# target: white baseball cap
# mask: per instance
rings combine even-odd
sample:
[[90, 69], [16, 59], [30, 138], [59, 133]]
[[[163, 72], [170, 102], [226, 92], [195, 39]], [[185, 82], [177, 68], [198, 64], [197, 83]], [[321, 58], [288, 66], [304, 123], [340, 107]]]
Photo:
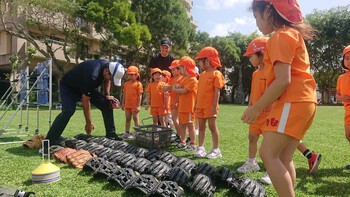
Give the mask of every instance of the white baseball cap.
[[125, 70], [121, 63], [115, 62], [110, 62], [109, 65], [109, 70], [112, 75], [114, 83], [117, 86], [121, 86], [121, 80], [125, 72]]

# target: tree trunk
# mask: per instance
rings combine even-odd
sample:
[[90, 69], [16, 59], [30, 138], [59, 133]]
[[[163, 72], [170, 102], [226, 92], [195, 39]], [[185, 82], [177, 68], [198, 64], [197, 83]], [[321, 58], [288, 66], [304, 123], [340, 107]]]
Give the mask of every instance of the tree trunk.
[[243, 91], [242, 76], [242, 66], [239, 67], [238, 83], [235, 94], [235, 103], [240, 104], [244, 104], [245, 100]]

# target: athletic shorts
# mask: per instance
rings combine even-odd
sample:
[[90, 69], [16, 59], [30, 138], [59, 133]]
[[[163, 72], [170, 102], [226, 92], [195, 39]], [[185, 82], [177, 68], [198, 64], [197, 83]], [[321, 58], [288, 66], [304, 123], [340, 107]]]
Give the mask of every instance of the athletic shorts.
[[127, 112], [135, 112], [136, 110], [136, 108], [124, 108], [124, 111]]
[[215, 118], [217, 117], [217, 113], [216, 115], [212, 115], [211, 113], [211, 109], [209, 108], [210, 109], [204, 108], [196, 108], [196, 118]]
[[165, 114], [166, 110], [162, 107], [151, 107], [150, 114], [153, 116], [157, 116], [161, 115], [161, 116]]
[[350, 125], [350, 105], [346, 106], [345, 105], [345, 110], [344, 121], [345, 125]]
[[297, 103], [283, 103], [278, 101], [273, 104], [271, 110], [267, 117], [265, 124], [262, 128], [263, 132], [276, 132], [284, 134], [300, 140], [303, 138], [306, 132], [309, 128], [314, 118], [316, 111], [316, 104], [311, 102]]
[[193, 123], [195, 118], [195, 114], [193, 113], [187, 112], [183, 113], [185, 112], [180, 112], [179, 114], [178, 121], [179, 119], [179, 124], [182, 124]]
[[249, 125], [249, 131], [253, 132], [260, 135], [261, 134], [263, 133], [262, 130], [263, 127], [266, 122], [267, 116], [269, 114], [264, 114], [262, 115], [263, 114], [259, 115], [259, 116], [255, 122]]

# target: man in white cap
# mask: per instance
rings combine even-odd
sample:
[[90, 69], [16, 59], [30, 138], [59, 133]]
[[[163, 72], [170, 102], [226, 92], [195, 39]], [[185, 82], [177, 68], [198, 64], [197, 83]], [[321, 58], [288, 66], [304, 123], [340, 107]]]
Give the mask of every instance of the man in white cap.
[[[46, 139], [49, 139], [51, 145], [59, 144], [64, 140], [61, 136], [72, 115], [74, 114], [77, 102], [81, 101], [85, 118], [85, 131], [89, 136], [94, 129], [94, 125], [91, 118], [91, 104], [95, 105], [102, 113], [107, 138], [117, 140], [121, 140], [115, 132], [115, 127], [113, 114], [113, 110], [109, 106], [109, 100], [113, 100], [115, 98], [110, 95], [110, 88], [112, 79], [116, 86], [121, 86], [121, 80], [124, 74], [124, 68], [119, 62], [111, 62], [104, 60], [89, 60], [79, 64], [65, 74], [60, 81], [60, 95], [62, 103], [62, 112], [57, 116], [48, 132]], [[103, 84], [105, 95], [103, 95], [96, 89]]]

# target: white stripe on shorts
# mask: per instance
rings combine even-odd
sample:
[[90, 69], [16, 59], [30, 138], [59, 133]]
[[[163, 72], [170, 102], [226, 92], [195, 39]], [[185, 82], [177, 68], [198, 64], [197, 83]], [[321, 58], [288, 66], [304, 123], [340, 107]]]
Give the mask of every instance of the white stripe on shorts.
[[291, 106], [291, 103], [285, 103], [283, 107], [282, 113], [280, 119], [279, 125], [277, 130], [279, 134], [280, 133], [284, 133], [285, 131], [285, 129], [288, 118]]

